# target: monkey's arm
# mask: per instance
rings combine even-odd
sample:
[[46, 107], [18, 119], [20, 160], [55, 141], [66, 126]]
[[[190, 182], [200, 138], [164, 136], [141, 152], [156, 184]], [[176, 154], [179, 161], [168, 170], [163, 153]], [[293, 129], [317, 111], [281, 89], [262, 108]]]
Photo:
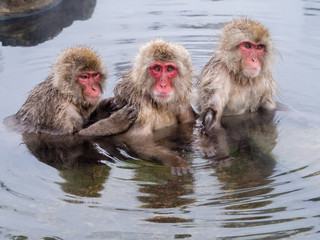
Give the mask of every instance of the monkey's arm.
[[121, 109], [111, 114], [111, 116], [107, 118], [102, 119], [88, 127], [83, 129], [79, 132], [80, 135], [95, 136], [103, 136], [114, 135], [122, 133], [129, 129], [136, 119], [137, 117], [137, 110], [133, 107], [135, 106], [126, 106]]
[[201, 80], [200, 87], [200, 105], [201, 109], [200, 114], [200, 119], [202, 122], [206, 132], [210, 132], [215, 125], [220, 126], [220, 122], [224, 109], [227, 104], [229, 100], [229, 95], [231, 83], [231, 79], [229, 74], [227, 73], [225, 69], [221, 68], [213, 73], [207, 73], [203, 75]]
[[277, 94], [276, 85], [274, 80], [271, 75], [266, 81], [266, 89], [261, 99], [261, 107], [264, 109], [268, 110], [272, 110], [276, 108], [277, 106], [276, 102], [274, 98], [274, 96]]
[[151, 135], [144, 136], [140, 136], [135, 138], [130, 137], [127, 141], [131, 149], [137, 153], [140, 157], [148, 159], [153, 159], [158, 161], [162, 163], [162, 164], [171, 168], [171, 174], [181, 176], [190, 173], [192, 173], [192, 169], [188, 162], [183, 159], [179, 156], [173, 151], [157, 144], [153, 140]]
[[177, 117], [178, 117], [178, 122], [182, 124], [184, 123], [188, 123], [195, 122], [196, 118], [198, 117], [196, 112], [195, 112], [191, 106], [190, 104], [187, 108], [187, 111], [185, 108], [181, 109], [180, 109], [179, 113]]
[[198, 137], [199, 137], [199, 141], [197, 143], [196, 147], [198, 147], [200, 151], [203, 156], [211, 158], [214, 160], [219, 159], [223, 159], [229, 156], [229, 148], [227, 140], [227, 136], [223, 127], [219, 126], [221, 127], [214, 127], [211, 132], [208, 133], [200, 131]]
[[85, 123], [84, 127], [87, 127], [100, 120], [103, 119], [110, 117], [111, 114], [125, 106], [125, 104], [120, 101], [115, 97], [110, 97], [112, 98], [103, 99], [98, 105], [91, 115], [87, 123]]

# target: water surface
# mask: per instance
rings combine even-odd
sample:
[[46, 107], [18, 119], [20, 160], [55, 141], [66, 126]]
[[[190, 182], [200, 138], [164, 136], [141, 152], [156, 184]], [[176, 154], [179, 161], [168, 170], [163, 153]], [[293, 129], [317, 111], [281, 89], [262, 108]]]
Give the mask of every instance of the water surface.
[[63, 139], [63, 145], [56, 139], [43, 139], [48, 151], [39, 151], [35, 137], [8, 131], [1, 124], [0, 133], [0, 239], [222, 239], [318, 239], [320, 235], [320, 90], [320, 2], [316, 0], [254, 0], [239, 1], [233, 0], [211, 1], [207, 0], [163, 1], [146, 0], [134, 1], [118, 1], [88, 0], [76, 7], [65, 3], [50, 11], [22, 21], [1, 22], [0, 75], [2, 86], [0, 90], [0, 120], [16, 112], [26, 99], [28, 92], [48, 75], [52, 63], [60, 51], [73, 45], [89, 45], [98, 50], [106, 64], [109, 74], [107, 88], [104, 97], [110, 96], [120, 74], [130, 67], [130, 61], [143, 43], [157, 37], [182, 44], [191, 52], [197, 75], [207, 62], [218, 42], [221, 27], [236, 17], [249, 17], [260, 21], [270, 29], [278, 51], [274, 73], [279, 89], [278, 101], [286, 105], [290, 110], [270, 114], [225, 119], [226, 134], [233, 161], [213, 164], [210, 159], [202, 157], [199, 151], [191, 151], [193, 141], [177, 142], [168, 132], [160, 133], [159, 144], [171, 144], [193, 167], [194, 173], [182, 177], [172, 176], [167, 168], [155, 162], [137, 159], [124, 149], [117, 148], [110, 139], [91, 142]]

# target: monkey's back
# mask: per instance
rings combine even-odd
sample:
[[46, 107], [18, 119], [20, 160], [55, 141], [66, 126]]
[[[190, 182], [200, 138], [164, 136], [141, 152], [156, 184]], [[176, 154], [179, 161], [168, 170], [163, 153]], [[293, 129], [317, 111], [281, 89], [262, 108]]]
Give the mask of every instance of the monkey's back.
[[8, 118], [6, 122], [9, 127], [22, 132], [43, 132], [59, 134], [71, 133], [82, 128], [83, 120], [79, 113], [76, 110], [75, 106], [64, 96], [60, 93], [58, 89], [53, 88], [52, 84], [52, 80], [49, 76], [45, 81], [36, 86], [30, 93], [26, 101], [15, 115]]

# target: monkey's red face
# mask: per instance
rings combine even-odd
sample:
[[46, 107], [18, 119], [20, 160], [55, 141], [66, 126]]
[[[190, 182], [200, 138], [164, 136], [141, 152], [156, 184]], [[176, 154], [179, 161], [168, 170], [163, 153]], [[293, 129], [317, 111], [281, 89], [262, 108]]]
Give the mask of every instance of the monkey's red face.
[[239, 46], [239, 49], [243, 56], [242, 59], [242, 70], [244, 75], [248, 77], [255, 77], [259, 75], [261, 68], [261, 60], [264, 54], [265, 50], [265, 46], [266, 45], [253, 43], [254, 42], [244, 41], [246, 42], [241, 42]]
[[99, 82], [100, 80], [100, 74], [99, 72], [91, 71], [87, 71], [78, 75], [77, 81], [79, 83], [83, 90], [83, 95], [86, 100], [87, 101], [91, 103], [95, 103], [99, 101], [101, 96], [101, 90]]
[[153, 92], [156, 97], [157, 98], [162, 101], [168, 101], [173, 94], [174, 92], [174, 88], [172, 84], [178, 73], [178, 70], [177, 65], [171, 62], [154, 62], [150, 67], [150, 72], [155, 81]]

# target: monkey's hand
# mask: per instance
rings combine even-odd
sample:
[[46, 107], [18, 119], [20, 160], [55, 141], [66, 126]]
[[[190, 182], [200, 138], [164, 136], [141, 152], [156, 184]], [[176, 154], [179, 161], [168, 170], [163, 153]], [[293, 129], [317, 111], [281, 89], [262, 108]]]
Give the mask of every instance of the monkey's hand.
[[119, 111], [117, 110], [122, 109], [125, 105], [125, 103], [115, 97], [112, 97], [105, 100], [105, 105], [104, 107], [106, 111], [112, 112]]
[[213, 143], [209, 144], [206, 142], [202, 142], [200, 148], [200, 152], [202, 156], [211, 158], [216, 156], [217, 152], [216, 147], [212, 144]]
[[209, 133], [212, 129], [217, 123], [218, 122], [217, 115], [217, 111], [211, 108], [206, 108], [208, 109], [204, 109], [200, 116], [200, 120], [202, 121], [202, 125], [204, 126], [204, 129], [206, 133]]
[[101, 100], [97, 107], [91, 115], [89, 120], [88, 123], [85, 124], [85, 128], [86, 127], [102, 119], [104, 119], [110, 117], [110, 115], [116, 111], [117, 111], [125, 106], [126, 105], [119, 100], [114, 97], [110, 97], [112, 98], [103, 99], [102, 102]]
[[137, 117], [138, 111], [133, 107], [135, 106], [125, 106], [120, 110], [115, 112], [108, 118], [103, 119], [93, 124], [87, 128], [83, 129], [79, 132], [80, 135], [93, 136], [105, 136], [119, 134], [124, 132], [130, 128], [133, 123], [134, 123]]
[[215, 131], [208, 133], [206, 133], [204, 129], [198, 133], [198, 141], [194, 141], [196, 142], [194, 143], [195, 149], [199, 150], [202, 156], [211, 158], [216, 156], [217, 155], [216, 138], [213, 132]]
[[184, 160], [178, 156], [176, 156], [176, 158], [174, 162], [171, 164], [174, 166], [171, 166], [171, 174], [174, 175], [180, 176], [185, 175], [189, 173], [192, 174], [193, 172], [193, 171], [190, 165]]

